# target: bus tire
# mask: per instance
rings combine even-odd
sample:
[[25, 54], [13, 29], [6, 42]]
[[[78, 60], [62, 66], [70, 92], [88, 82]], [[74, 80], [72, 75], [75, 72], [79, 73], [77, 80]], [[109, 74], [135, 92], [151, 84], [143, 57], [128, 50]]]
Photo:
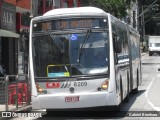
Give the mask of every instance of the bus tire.
[[123, 100], [123, 90], [122, 83], [122, 79], [120, 79], [120, 94], [121, 104]]
[[48, 109], [46, 109], [47, 115], [50, 115], [54, 113], [52, 110]]
[[130, 85], [129, 79], [129, 75], [127, 73], [127, 95], [124, 100], [125, 103], [128, 103], [129, 101], [129, 96], [130, 98], [129, 94], [129, 90], [130, 92], [129, 87], [129, 83]]
[[122, 82], [122, 78], [120, 76], [120, 100], [121, 100], [119, 105], [118, 105], [114, 107], [114, 111], [119, 112], [121, 109], [121, 105], [123, 101], [123, 91]]
[[110, 111], [112, 111], [112, 110], [116, 112], [120, 112], [121, 108], [121, 102], [119, 105], [111, 107], [114, 108]]
[[149, 56], [152, 56], [152, 52], [149, 51]]
[[137, 80], [136, 87], [137, 88], [133, 89], [133, 93], [136, 94], [138, 93], [138, 89], [139, 81], [139, 73], [137, 69]]

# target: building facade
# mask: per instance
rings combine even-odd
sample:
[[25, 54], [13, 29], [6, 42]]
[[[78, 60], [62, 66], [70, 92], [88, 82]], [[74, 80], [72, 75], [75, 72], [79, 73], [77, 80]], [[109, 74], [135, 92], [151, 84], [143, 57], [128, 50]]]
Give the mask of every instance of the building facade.
[[81, 6], [81, 1], [83, 0], [32, 0], [32, 15], [35, 16], [43, 15], [44, 13], [50, 10], [58, 8], [64, 8], [77, 7]]
[[18, 58], [17, 53], [17, 45], [19, 36], [16, 32], [16, 7], [14, 6], [15, 5], [9, 4], [5, 2], [0, 1], [0, 65], [3, 67], [4, 73], [9, 74], [16, 74], [17, 72], [18, 63], [16, 62]]
[[[29, 30], [30, 18], [29, 18], [31, 10], [30, 7], [30, 0], [1, 0], [0, 3], [0, 45], [0, 65], [3, 67], [5, 74], [10, 75], [14, 75], [19, 73], [19, 67], [18, 69], [20, 62], [19, 64], [20, 60], [22, 65], [22, 53], [20, 52], [23, 40], [22, 39], [24, 35], [28, 36]], [[21, 55], [21, 59], [20, 57]]]

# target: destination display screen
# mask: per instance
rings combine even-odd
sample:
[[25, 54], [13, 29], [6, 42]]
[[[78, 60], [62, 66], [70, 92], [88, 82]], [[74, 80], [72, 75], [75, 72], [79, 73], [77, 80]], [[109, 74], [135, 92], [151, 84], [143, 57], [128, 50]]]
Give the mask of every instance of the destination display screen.
[[55, 20], [49, 21], [39, 22], [35, 22], [33, 25], [33, 31], [41, 31], [56, 30], [74, 29], [83, 28], [103, 28], [107, 27], [107, 19], [97, 18], [85, 18], [81, 19], [83, 18], [79, 19], [80, 18], [76, 19], [78, 18], [74, 19], [65, 19]]

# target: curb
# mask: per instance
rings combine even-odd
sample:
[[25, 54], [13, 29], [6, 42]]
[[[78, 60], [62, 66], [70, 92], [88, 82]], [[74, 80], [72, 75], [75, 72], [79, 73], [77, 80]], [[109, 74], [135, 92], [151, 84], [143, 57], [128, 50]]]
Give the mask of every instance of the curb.
[[148, 53], [141, 53], [141, 56], [143, 56], [147, 54]]
[[32, 109], [32, 105], [27, 105], [29, 106], [25, 106], [21, 108], [20, 107], [17, 111], [16, 109], [15, 112], [24, 111], [31, 111]]

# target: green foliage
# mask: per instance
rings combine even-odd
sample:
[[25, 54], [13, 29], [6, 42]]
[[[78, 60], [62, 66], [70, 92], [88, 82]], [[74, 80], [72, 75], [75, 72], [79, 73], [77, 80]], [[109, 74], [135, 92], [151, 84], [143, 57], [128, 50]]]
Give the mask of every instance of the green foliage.
[[137, 1], [135, 0], [89, 0], [91, 6], [92, 5], [98, 7], [104, 10], [105, 11], [110, 13], [119, 18], [125, 17], [127, 14], [126, 10], [131, 8], [132, 1], [133, 2]]

